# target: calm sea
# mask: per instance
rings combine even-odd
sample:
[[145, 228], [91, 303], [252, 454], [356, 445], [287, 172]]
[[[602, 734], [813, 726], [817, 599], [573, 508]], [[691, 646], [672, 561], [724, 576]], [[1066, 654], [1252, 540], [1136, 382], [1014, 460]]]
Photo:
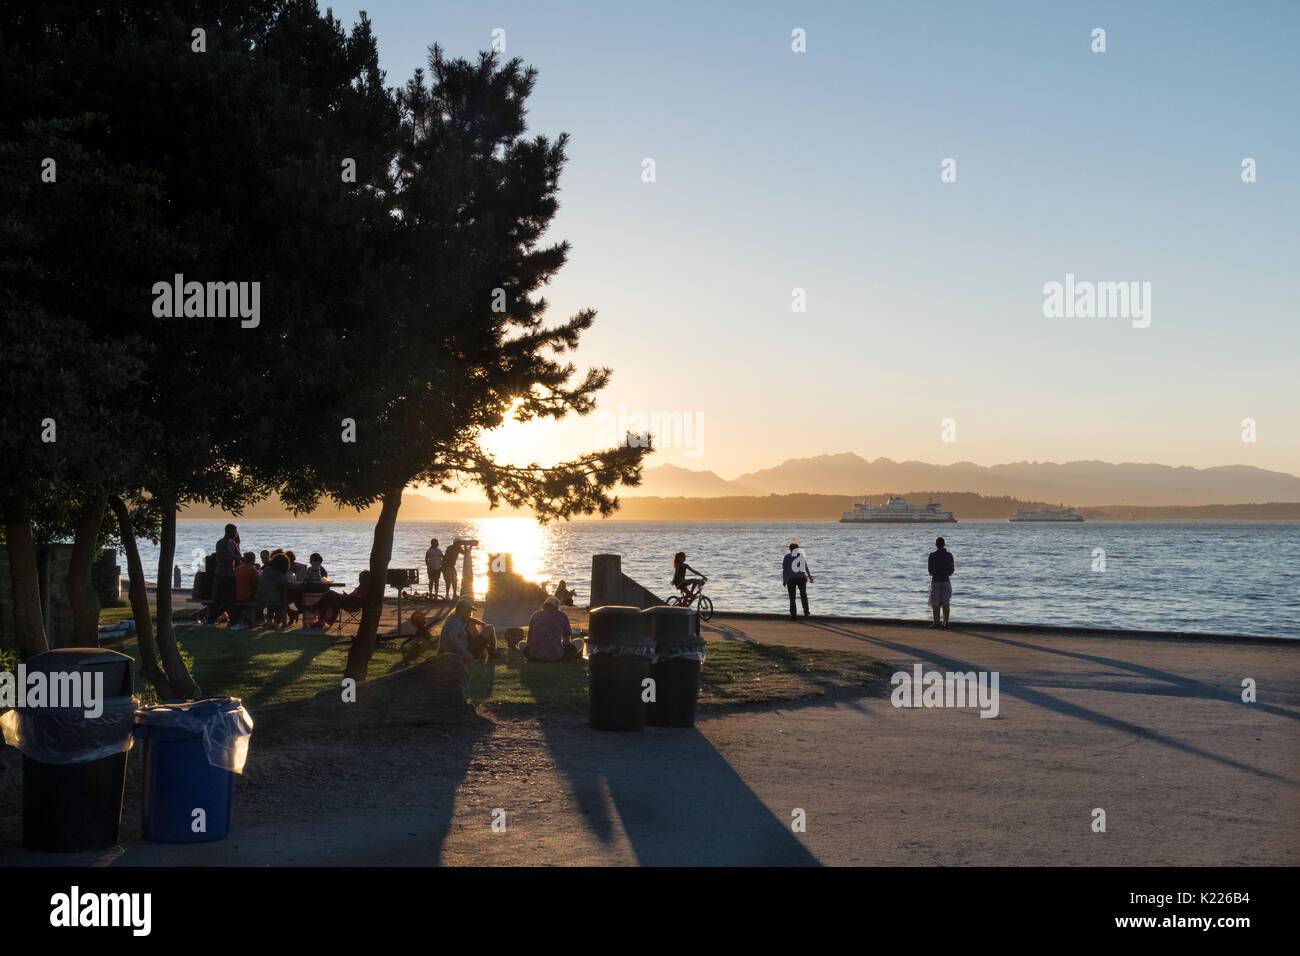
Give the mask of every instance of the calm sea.
[[[1300, 523], [1147, 523], [1011, 524], [1005, 521], [973, 521], [926, 527], [842, 525], [838, 523], [581, 521], [544, 527], [528, 519], [498, 518], [466, 521], [401, 522], [397, 525], [392, 567], [417, 567], [424, 582], [423, 554], [433, 536], [445, 546], [455, 537], [477, 538], [475, 565], [479, 597], [484, 589], [488, 553], [512, 552], [516, 571], [537, 582], [566, 580], [584, 604], [589, 594], [591, 558], [596, 553], [620, 553], [624, 571], [662, 597], [670, 593], [671, 555], [686, 550], [689, 563], [709, 576], [708, 592], [719, 610], [781, 612], [788, 605], [780, 575], [781, 559], [791, 538], [803, 545], [816, 580], [808, 590], [814, 613], [919, 618], [928, 615], [926, 560], [936, 534], [943, 534], [955, 556], [953, 619], [1016, 623], [1044, 623], [1300, 637]], [[245, 550], [292, 548], [302, 559], [319, 550], [333, 578], [353, 584], [368, 561], [373, 526], [366, 522], [237, 522]], [[213, 550], [224, 521], [179, 521], [176, 560], [187, 588], [204, 555]], [[148, 579], [155, 574], [157, 548], [140, 542]]]

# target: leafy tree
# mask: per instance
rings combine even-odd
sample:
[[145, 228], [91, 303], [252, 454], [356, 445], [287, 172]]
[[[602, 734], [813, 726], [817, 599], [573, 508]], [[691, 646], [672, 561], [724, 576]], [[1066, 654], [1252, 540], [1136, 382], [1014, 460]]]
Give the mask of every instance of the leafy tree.
[[[470, 483], [480, 486], [493, 504], [529, 505], [543, 521], [616, 508], [613, 486], [638, 483], [645, 448], [625, 446], [599, 451], [553, 467], [501, 465], [484, 451], [479, 437], [513, 415], [518, 421], [589, 413], [611, 373], [597, 368], [580, 375], [564, 358], [595, 318], [588, 309], [553, 327], [544, 323], [547, 301], [536, 293], [566, 261], [567, 243], [541, 244], [558, 207], [558, 183], [567, 138], [525, 137], [525, 102], [535, 83], [536, 71], [486, 53], [475, 61], [445, 58], [437, 46], [430, 50], [429, 75], [420, 69], [396, 96], [401, 113], [394, 161], [368, 169], [369, 222], [358, 231], [370, 241], [357, 252], [366, 269], [353, 274], [363, 295], [350, 297], [348, 310], [331, 312], [323, 350], [347, 362], [312, 380], [312, 404], [327, 426], [283, 485], [286, 501], [309, 507], [322, 492], [345, 505], [381, 504], [369, 560], [373, 586], [347, 663], [346, 676], [364, 680], [376, 637], [395, 524], [404, 488], [419, 482], [450, 488]], [[343, 441], [335, 423], [355, 422], [355, 441]]]

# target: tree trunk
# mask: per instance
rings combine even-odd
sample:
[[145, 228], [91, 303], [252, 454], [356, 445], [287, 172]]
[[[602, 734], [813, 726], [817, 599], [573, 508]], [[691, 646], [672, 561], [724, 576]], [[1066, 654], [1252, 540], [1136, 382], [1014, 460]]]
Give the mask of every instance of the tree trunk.
[[24, 508], [6, 508], [5, 517], [6, 546], [9, 554], [10, 572], [13, 595], [17, 649], [24, 658], [49, 650], [46, 634], [40, 592], [39, 575], [30, 517]]
[[114, 496], [109, 499], [109, 504], [117, 520], [122, 546], [126, 554], [129, 579], [129, 597], [132, 608], [141, 660], [141, 672], [157, 690], [160, 700], [175, 700], [175, 693], [160, 663], [151, 617], [142, 564], [136, 543], [133, 526], [127, 506], [120, 496]]
[[176, 502], [168, 499], [164, 504], [162, 515], [158, 571], [156, 585], [157, 641], [163, 667], [178, 699], [193, 699], [198, 697], [200, 690], [181, 657], [176, 640], [172, 617], [173, 613], [171, 587], [172, 569], [175, 550], [176, 518]]
[[359, 684], [367, 679], [368, 665], [374, 651], [379, 623], [382, 613], [387, 573], [391, 558], [395, 524], [400, 506], [403, 488], [399, 487], [384, 494], [380, 513], [374, 530], [369, 568], [371, 588], [367, 597], [357, 635], [353, 640], [345, 669], [345, 677], [355, 679]]
[[88, 499], [82, 506], [76, 522], [66, 581], [67, 594], [73, 619], [72, 647], [98, 647], [99, 600], [93, 585], [91, 573], [96, 543], [103, 520], [106, 497], [99, 494]]

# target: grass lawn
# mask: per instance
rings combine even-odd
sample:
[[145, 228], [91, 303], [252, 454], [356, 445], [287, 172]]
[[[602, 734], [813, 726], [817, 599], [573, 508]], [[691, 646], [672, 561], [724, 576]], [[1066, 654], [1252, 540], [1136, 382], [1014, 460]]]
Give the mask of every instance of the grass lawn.
[[[254, 713], [256, 707], [310, 697], [323, 690], [338, 690], [351, 640], [297, 628], [281, 631], [266, 628], [230, 631], [226, 628], [178, 624], [177, 638], [205, 695], [239, 696]], [[741, 705], [765, 705], [814, 699], [865, 689], [884, 679], [884, 664], [857, 652], [805, 649], [743, 642], [709, 643], [701, 674], [700, 709]], [[552, 664], [528, 664], [519, 653], [510, 650], [503, 659], [475, 662], [470, 669], [469, 701], [484, 711], [521, 714], [533, 709], [581, 712], [587, 707], [587, 664], [582, 661]], [[393, 640], [379, 644], [368, 671], [372, 678], [393, 673], [429, 657], [432, 649], [412, 644], [404, 654]], [[131, 617], [128, 606], [105, 608], [100, 619], [105, 624]], [[139, 659], [137, 643], [133, 637], [104, 645]], [[136, 694], [148, 696], [153, 692], [137, 674]], [[181, 612], [182, 620], [192, 617], [192, 611]]]
[[[884, 680], [885, 664], [856, 652], [805, 649], [743, 642], [710, 643], [702, 669], [699, 704], [701, 711], [739, 705], [769, 705], [815, 699], [865, 689]], [[587, 663], [531, 664], [512, 651], [502, 660], [477, 662], [470, 668], [470, 702], [489, 712], [521, 714], [536, 708], [558, 711], [585, 712], [587, 704]]]
[[[251, 708], [314, 696], [325, 689], [338, 690], [351, 642], [350, 637], [297, 627], [281, 631], [268, 628], [240, 630], [183, 623], [193, 618], [193, 609], [177, 612], [177, 639], [183, 653], [191, 660], [191, 671], [205, 696], [231, 696], [240, 698]], [[368, 675], [376, 677], [391, 673], [431, 656], [427, 649], [404, 654], [397, 650], [397, 642], [381, 642], [372, 659]], [[153, 688], [138, 675], [139, 651], [134, 635], [120, 642], [105, 642], [104, 647], [129, 655], [137, 661], [135, 694], [147, 700], [154, 694]], [[101, 612], [101, 625], [131, 618], [129, 606], [104, 608]]]

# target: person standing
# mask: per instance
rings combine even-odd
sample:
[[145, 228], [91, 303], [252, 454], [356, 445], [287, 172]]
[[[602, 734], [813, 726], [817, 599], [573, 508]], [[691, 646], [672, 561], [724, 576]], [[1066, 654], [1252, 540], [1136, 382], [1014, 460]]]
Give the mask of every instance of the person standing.
[[235, 574], [236, 567], [243, 560], [236, 525], [227, 523], [224, 530], [224, 536], [217, 542], [215, 551], [213, 599], [209, 607], [208, 618], [209, 625], [215, 623], [223, 612], [230, 613], [235, 600], [236, 579]]
[[783, 582], [788, 590], [790, 616], [792, 620], [796, 619], [796, 590], [801, 600], [804, 617], [809, 616], [809, 604], [807, 594], [807, 584], [814, 580], [805, 555], [797, 541], [790, 541], [787, 553], [784, 557], [782, 570]]
[[442, 558], [441, 569], [446, 588], [445, 598], [449, 600], [459, 596], [460, 590], [457, 584], [457, 575], [456, 562], [460, 558], [463, 547], [459, 541], [454, 540], [449, 546]]
[[440, 581], [442, 576], [442, 567], [444, 556], [440, 548], [438, 539], [434, 538], [430, 542], [430, 547], [426, 550], [425, 558], [427, 575], [431, 596], [437, 600]]
[[[933, 615], [933, 622], [928, 627], [947, 629], [949, 620], [949, 607], [952, 591], [950, 579], [955, 569], [955, 560], [952, 553], [947, 551], [944, 537], [937, 537], [936, 542], [936, 550], [928, 555], [928, 569], [931, 579], [929, 594], [929, 602]], [[942, 610], [942, 624], [940, 620]]]

